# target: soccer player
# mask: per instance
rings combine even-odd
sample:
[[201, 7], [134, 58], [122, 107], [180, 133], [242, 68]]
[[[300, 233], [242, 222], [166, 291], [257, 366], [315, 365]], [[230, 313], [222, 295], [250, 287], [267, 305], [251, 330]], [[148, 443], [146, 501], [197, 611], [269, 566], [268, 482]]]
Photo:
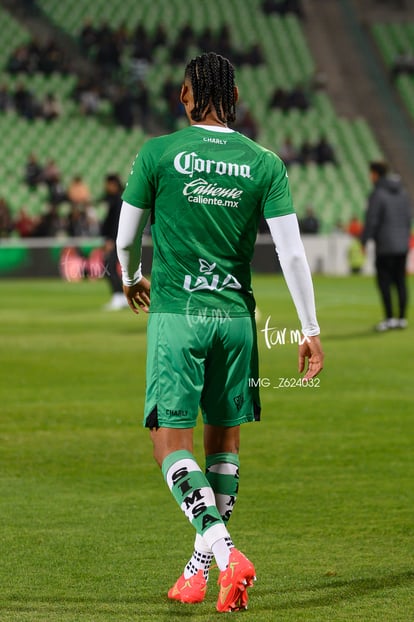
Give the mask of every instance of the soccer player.
[[[201, 602], [205, 595], [210, 564], [214, 557], [220, 571], [217, 610], [223, 612], [247, 609], [247, 590], [255, 579], [255, 566], [234, 545], [226, 525], [232, 513], [238, 493], [240, 425], [260, 418], [260, 405], [257, 387], [258, 371], [255, 319], [250, 268], [259, 220], [264, 214], [276, 246], [283, 271], [300, 319], [304, 340], [299, 346], [299, 369], [307, 380], [317, 375], [324, 364], [315, 309], [312, 281], [293, 208], [285, 166], [276, 155], [227, 126], [235, 120], [235, 108], [238, 95], [232, 63], [211, 51], [195, 58], [187, 65], [180, 96], [191, 126], [171, 134], [151, 139], [142, 148], [135, 160], [124, 192], [117, 243], [125, 294], [132, 311], [150, 311], [148, 326], [147, 383], [144, 422], [150, 430], [155, 458], [174, 497], [196, 530], [194, 551], [182, 574], [168, 593], [169, 598], [190, 603]], [[141, 272], [141, 235], [151, 212], [154, 250], [151, 285]], [[200, 406], [204, 424], [205, 474], [193, 456], [193, 432]]]

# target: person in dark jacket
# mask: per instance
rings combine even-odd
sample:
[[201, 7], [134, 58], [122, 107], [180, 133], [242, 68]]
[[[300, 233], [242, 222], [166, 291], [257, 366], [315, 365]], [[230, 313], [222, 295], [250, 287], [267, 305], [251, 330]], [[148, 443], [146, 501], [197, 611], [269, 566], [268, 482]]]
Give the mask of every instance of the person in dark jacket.
[[117, 236], [120, 212], [122, 203], [122, 198], [123, 186], [118, 174], [107, 174], [105, 180], [105, 193], [104, 198], [107, 205], [107, 213], [102, 225], [101, 234], [105, 238], [104, 249], [105, 275], [109, 282], [112, 293], [111, 301], [105, 306], [105, 310], [118, 310], [128, 306], [127, 302], [124, 296], [121, 278], [118, 272], [118, 261], [115, 243]]
[[[375, 240], [376, 258], [376, 274], [378, 287], [380, 292], [384, 309], [384, 320], [375, 326], [376, 330], [381, 332], [394, 328], [403, 328], [407, 326], [406, 312], [408, 300], [408, 294], [406, 280], [406, 263], [408, 251], [412, 217], [410, 201], [407, 193], [402, 184], [399, 176], [389, 174], [387, 163], [378, 161], [370, 164], [370, 176], [373, 184], [373, 188], [369, 198], [362, 238], [364, 246], [369, 239]], [[398, 296], [398, 317], [394, 316], [392, 301], [392, 290], [394, 286]]]

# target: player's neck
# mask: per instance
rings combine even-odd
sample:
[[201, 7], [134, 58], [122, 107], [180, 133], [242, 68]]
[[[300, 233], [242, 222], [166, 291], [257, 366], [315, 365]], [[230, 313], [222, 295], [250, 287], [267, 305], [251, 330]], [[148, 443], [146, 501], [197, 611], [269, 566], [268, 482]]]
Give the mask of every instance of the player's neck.
[[201, 121], [194, 121], [190, 118], [191, 125], [197, 125], [214, 126], [223, 127], [227, 128], [227, 123], [219, 118], [213, 106], [209, 112], [207, 112]]

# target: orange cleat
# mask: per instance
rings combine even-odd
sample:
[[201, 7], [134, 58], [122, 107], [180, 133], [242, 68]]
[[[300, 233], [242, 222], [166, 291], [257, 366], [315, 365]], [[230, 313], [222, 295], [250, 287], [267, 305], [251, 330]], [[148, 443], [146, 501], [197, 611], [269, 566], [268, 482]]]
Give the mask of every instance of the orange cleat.
[[207, 582], [204, 577], [202, 570], [199, 570], [196, 575], [194, 575], [187, 579], [186, 580], [182, 574], [175, 584], [168, 592], [168, 599], [177, 600], [183, 603], [198, 603], [203, 601], [207, 590]]
[[216, 607], [218, 612], [229, 612], [247, 609], [248, 598], [247, 589], [253, 586], [253, 583], [256, 579], [254, 566], [241, 552], [234, 548], [230, 552], [229, 566], [224, 570], [220, 572], [218, 582], [220, 589]]

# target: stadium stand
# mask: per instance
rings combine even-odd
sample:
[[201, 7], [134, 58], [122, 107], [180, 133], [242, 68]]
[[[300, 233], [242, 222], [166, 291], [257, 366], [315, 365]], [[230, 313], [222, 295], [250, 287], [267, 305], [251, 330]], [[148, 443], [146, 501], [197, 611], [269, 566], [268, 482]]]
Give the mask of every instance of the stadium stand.
[[[250, 110], [258, 129], [257, 140], [277, 152], [288, 135], [297, 149], [305, 141], [315, 142], [325, 135], [334, 149], [337, 163], [321, 166], [311, 163], [305, 166], [294, 164], [288, 167], [295, 204], [300, 217], [311, 203], [322, 225], [321, 232], [328, 232], [351, 218], [362, 214], [368, 189], [366, 162], [381, 155], [381, 151], [363, 116], [351, 120], [338, 116], [327, 94], [322, 89], [314, 89], [315, 67], [299, 18], [295, 15], [264, 14], [260, 0], [241, 3], [236, 0], [201, 2], [197, 0], [165, 0], [155, 3], [151, 0], [126, 0], [110, 2], [99, 0], [93, 3], [79, 0], [74, 4], [49, 0], [38, 0], [39, 7], [57, 29], [62, 29], [77, 41], [86, 19], [97, 26], [107, 21], [113, 29], [127, 24], [130, 33], [137, 25], [143, 25], [149, 34], [155, 33], [160, 24], [166, 28], [167, 44], [153, 49], [152, 62], [144, 67], [144, 79], [149, 92], [151, 109], [156, 113], [156, 125], [151, 127], [151, 134], [165, 132], [164, 120], [167, 104], [161, 90], [169, 77], [179, 86], [182, 77], [183, 65], [172, 62], [170, 51], [184, 26], [190, 22], [196, 34], [201, 34], [207, 24], [215, 34], [224, 26], [228, 27], [232, 45], [238, 53], [259, 43], [264, 62], [257, 64], [240, 63], [236, 68], [242, 101]], [[98, 205], [104, 176], [109, 171], [116, 171], [126, 180], [133, 155], [145, 141], [147, 134], [138, 123], [129, 131], [114, 123], [108, 103], [104, 104], [97, 116], [83, 116], [71, 95], [77, 83], [77, 75], [60, 73], [11, 76], [5, 69], [7, 60], [16, 46], [29, 42], [32, 35], [4, 9], [0, 8], [0, 22], [4, 35], [0, 58], [0, 82], [12, 92], [18, 82], [22, 82], [40, 98], [51, 92], [58, 95], [62, 108], [60, 117], [49, 123], [42, 119], [28, 121], [19, 117], [14, 109], [0, 113], [0, 133], [8, 155], [0, 163], [0, 174], [3, 180], [2, 193], [15, 214], [24, 205], [32, 215], [44, 211], [47, 198], [47, 189], [42, 185], [31, 191], [23, 181], [24, 166], [29, 153], [34, 152], [41, 162], [54, 158], [62, 172], [62, 180], [65, 185], [76, 175], [82, 175]], [[302, 86], [309, 95], [311, 106], [305, 111], [293, 109], [287, 112], [270, 107], [270, 100], [275, 87], [291, 89]], [[122, 52], [121, 67], [117, 80], [129, 80], [131, 68], [131, 45], [127, 44]], [[195, 45], [188, 50], [189, 54], [197, 53], [200, 49]], [[186, 121], [179, 117], [174, 126], [179, 127]]]
[[414, 120], [414, 23], [377, 23], [372, 25], [372, 34], [381, 55], [384, 64], [389, 74], [391, 80], [393, 80], [402, 100], [413, 120]]

